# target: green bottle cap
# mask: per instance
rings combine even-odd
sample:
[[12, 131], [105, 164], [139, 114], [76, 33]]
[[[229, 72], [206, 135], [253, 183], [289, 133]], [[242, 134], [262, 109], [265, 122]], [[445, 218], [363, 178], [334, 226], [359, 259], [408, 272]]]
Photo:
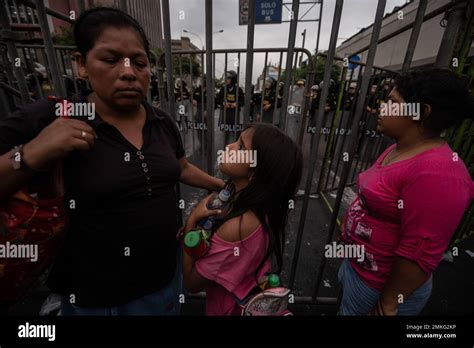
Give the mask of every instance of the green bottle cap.
[[268, 283], [271, 288], [278, 287], [280, 284], [280, 279], [278, 275], [276, 274], [270, 274], [268, 277]]
[[197, 231], [191, 231], [187, 233], [184, 238], [184, 243], [186, 247], [191, 248], [198, 246], [201, 241], [201, 233]]

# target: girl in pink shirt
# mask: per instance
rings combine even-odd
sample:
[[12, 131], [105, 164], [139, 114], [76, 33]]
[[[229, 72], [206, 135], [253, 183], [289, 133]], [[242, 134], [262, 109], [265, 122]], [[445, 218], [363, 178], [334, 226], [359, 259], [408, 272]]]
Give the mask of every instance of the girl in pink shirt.
[[[293, 140], [274, 126], [265, 124], [255, 124], [243, 131], [238, 140], [228, 146], [228, 151], [254, 151], [253, 163], [220, 163], [220, 171], [231, 179], [235, 187], [235, 193], [231, 201], [231, 206], [225, 217], [224, 222], [212, 236], [209, 250], [203, 257], [195, 259], [184, 251], [183, 262], [183, 272], [185, 285], [188, 291], [194, 293], [206, 289], [206, 315], [238, 315], [240, 307], [237, 302], [244, 299], [258, 284], [258, 280], [267, 272], [271, 271], [271, 256], [274, 256], [279, 269], [281, 269], [285, 227], [288, 213], [289, 201], [294, 198], [302, 174], [302, 153]], [[217, 213], [206, 208], [208, 196], [196, 206], [187, 221], [184, 232], [193, 229], [201, 219]]]
[[383, 152], [374, 165], [364, 172], [360, 173], [357, 181], [358, 195], [344, 217], [342, 229], [342, 241], [347, 244], [356, 244], [364, 250], [364, 259], [345, 259], [338, 274], [344, 288], [339, 314], [344, 315], [415, 315], [420, 313], [429, 298], [431, 291], [431, 275], [441, 260], [457, 227], [474, 196], [474, 185], [464, 163], [440, 136], [441, 131], [473, 113], [472, 100], [468, 93], [466, 80], [447, 70], [436, 69], [409, 73], [398, 77], [389, 98], [392, 103], [417, 103], [420, 107], [421, 114], [405, 116], [385, 113], [384, 117], [379, 116], [377, 130], [398, 141]]

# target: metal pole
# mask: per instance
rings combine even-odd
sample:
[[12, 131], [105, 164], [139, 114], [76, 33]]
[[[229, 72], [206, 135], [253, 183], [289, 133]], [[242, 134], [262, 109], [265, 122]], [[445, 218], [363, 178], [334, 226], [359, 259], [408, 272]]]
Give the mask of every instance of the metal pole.
[[298, 145], [301, 147], [303, 143], [304, 133], [306, 128], [306, 124], [308, 119], [307, 115], [310, 108], [310, 103], [311, 86], [313, 85], [315, 77], [315, 73], [314, 60], [313, 60], [310, 52], [306, 50], [303, 50], [302, 55], [306, 52], [308, 59], [308, 65], [307, 76], [308, 78], [306, 82], [303, 102], [301, 116], [301, 121], [298, 138]]
[[170, 24], [169, 11], [169, 0], [163, 0], [162, 4], [164, 16], [163, 17], [164, 41], [165, 62], [167, 81], [168, 103], [167, 102], [168, 110], [169, 114], [176, 120], [175, 107], [175, 103], [173, 89], [173, 68], [172, 64], [171, 41]]
[[285, 84], [280, 117], [279, 127], [284, 130], [286, 129], [287, 112], [288, 102], [288, 98], [292, 73], [292, 66], [294, 54], [295, 43], [297, 26], [299, 10], [299, 0], [293, 0], [291, 13], [292, 17], [290, 23], [290, 29], [288, 43], [288, 50], [286, 59], [285, 78]]
[[[18, 58], [17, 52], [13, 38], [9, 39], [3, 38], [4, 41], [7, 47], [8, 54], [10, 58], [11, 64], [18, 87], [21, 94], [21, 99], [23, 104], [26, 104], [30, 102], [29, 92], [24, 76], [22, 66], [15, 66], [15, 59]], [[0, 6], [0, 24], [4, 32], [8, 32], [12, 33], [11, 30], [10, 21], [8, 16], [6, 7], [8, 4], [3, 2]], [[5, 61], [5, 64], [8, 64], [8, 61]]]
[[53, 89], [56, 95], [64, 99], [67, 95], [63, 80], [60, 72], [56, 54], [54, 48], [52, 39], [51, 34], [49, 30], [45, 8], [43, 0], [36, 0], [36, 5], [38, 20], [44, 42], [46, 55], [48, 60], [49, 66], [51, 73], [53, 85]]
[[[305, 47], [306, 30], [305, 28], [302, 34], [303, 38], [302, 43], [302, 49], [306, 48]], [[301, 68], [302, 60], [304, 54], [302, 51], [301, 54], [299, 58], [299, 65]], [[311, 55], [310, 58], [311, 60]]]
[[452, 66], [452, 60], [457, 41], [458, 36], [463, 22], [464, 13], [467, 2], [464, 0], [452, 0], [453, 6], [451, 10], [448, 15], [447, 23], [439, 49], [438, 54], [436, 58], [435, 67], [442, 68], [448, 68]]
[[252, 76], [254, 50], [254, 39], [255, 17], [255, 0], [249, 0], [248, 7], [249, 14], [248, 14], [247, 37], [246, 63], [246, 67], [244, 99], [244, 124], [248, 124], [250, 121], [251, 92]]
[[207, 169], [209, 174], [214, 176], [214, 100], [215, 96], [214, 89], [214, 71], [212, 55], [213, 44], [212, 29], [212, 18], [213, 14], [212, 9], [212, 0], [205, 0], [205, 7], [206, 51], [206, 87], [207, 91], [206, 96], [206, 104], [207, 112], [208, 130], [206, 134], [207, 138], [207, 150], [208, 148]]
[[[359, 123], [366, 104], [365, 101], [370, 80], [379, 37], [383, 20], [384, 11], [386, 4], [386, 0], [379, 0], [376, 13], [368, 54], [358, 97], [359, 99], [356, 108], [349, 147], [349, 160], [344, 164], [338, 189], [334, 207], [329, 226], [326, 244], [331, 242], [333, 234], [337, 221], [343, 194], [357, 146], [358, 141]], [[315, 286], [313, 298], [316, 298], [322, 278], [323, 272], [327, 259], [323, 257], [321, 263], [318, 273]], [[322, 107], [320, 102], [320, 108]]]
[[323, 7], [323, 0], [321, 0], [320, 5], [320, 10], [318, 22], [318, 34], [316, 44], [315, 52], [315, 56], [317, 56], [319, 48], [320, 35], [321, 29], [321, 23]]
[[424, 16], [426, 9], [428, 0], [420, 0], [419, 2], [415, 20], [413, 28], [410, 37], [407, 49], [402, 67], [402, 73], [408, 71], [412, 60], [421, 28], [423, 23]]
[[157, 6], [157, 11], [158, 31], [158, 37], [159, 47], [162, 51], [164, 46], [163, 37], [163, 30], [162, 13], [162, 9], [161, 0], [157, 0], [156, 2]]
[[328, 94], [331, 69], [334, 57], [341, 18], [343, 5], [343, 0], [336, 0], [335, 8], [331, 32], [329, 47], [325, 65], [324, 80], [324, 84], [319, 103], [319, 107], [316, 128], [316, 133], [312, 135], [311, 144], [310, 161], [306, 183], [300, 220], [298, 228], [297, 237], [290, 275], [289, 287], [292, 288], [295, 280], [297, 266], [301, 245], [302, 237], [304, 229], [305, 221], [309, 203], [309, 199], [317, 157], [320, 134], [319, 130], [321, 129], [326, 101]]

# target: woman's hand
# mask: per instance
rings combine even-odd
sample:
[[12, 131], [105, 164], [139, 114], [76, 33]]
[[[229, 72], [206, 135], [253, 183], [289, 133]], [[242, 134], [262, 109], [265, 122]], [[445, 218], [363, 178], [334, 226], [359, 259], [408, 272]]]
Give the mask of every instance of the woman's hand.
[[97, 136], [94, 130], [86, 122], [74, 119], [59, 118], [53, 122], [42, 130], [35, 138], [25, 145], [24, 150], [25, 161], [33, 168], [38, 169], [47, 166], [57, 160], [64, 158], [70, 152], [74, 150], [80, 150], [85, 151], [91, 149]]
[[380, 297], [375, 306], [368, 314], [368, 316], [396, 316], [398, 312], [398, 307], [390, 306], [384, 303], [382, 299]]
[[212, 195], [208, 195], [195, 206], [186, 223], [187, 227], [195, 227], [199, 221], [207, 217], [221, 213], [221, 210], [209, 210], [206, 206], [211, 196]]

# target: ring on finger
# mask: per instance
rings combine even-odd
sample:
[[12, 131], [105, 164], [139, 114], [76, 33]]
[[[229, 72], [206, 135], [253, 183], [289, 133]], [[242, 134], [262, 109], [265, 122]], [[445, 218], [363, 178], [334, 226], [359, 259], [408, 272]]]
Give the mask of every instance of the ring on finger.
[[81, 131], [81, 136], [84, 140], [86, 137], [87, 133], [85, 131]]

